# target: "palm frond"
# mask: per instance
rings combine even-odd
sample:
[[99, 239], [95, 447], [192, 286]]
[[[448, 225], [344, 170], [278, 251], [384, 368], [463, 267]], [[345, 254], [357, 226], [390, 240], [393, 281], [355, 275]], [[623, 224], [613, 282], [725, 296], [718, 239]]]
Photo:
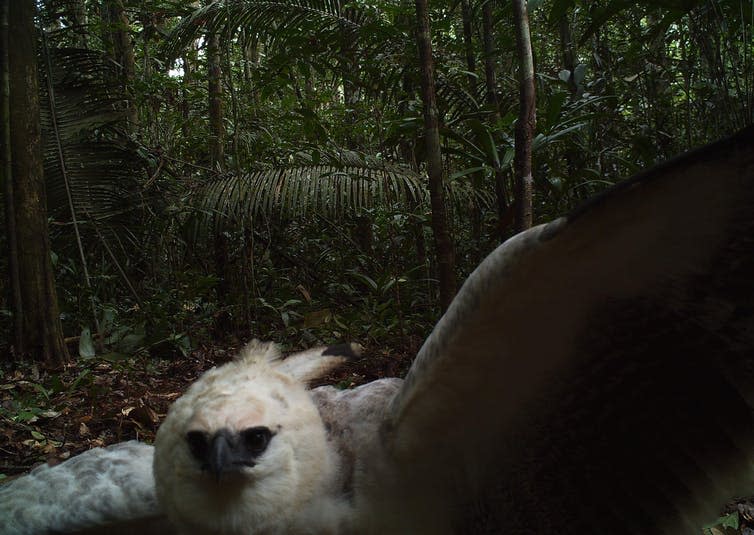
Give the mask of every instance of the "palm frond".
[[[187, 240], [192, 243], [200, 243], [224, 230], [253, 227], [256, 220], [301, 219], [314, 212], [336, 220], [364, 209], [393, 206], [400, 210], [428, 209], [429, 203], [426, 176], [404, 166], [352, 151], [341, 150], [322, 154], [315, 158], [309, 153], [302, 151], [290, 156], [294, 164], [255, 171], [242, 175], [231, 174], [217, 178], [191, 192], [186, 202], [191, 212], [185, 226]], [[495, 200], [493, 192], [477, 187], [467, 180], [457, 179], [446, 182], [446, 196], [459, 213], [465, 212], [472, 205], [485, 209], [494, 205]]]
[[438, 103], [438, 108], [442, 111], [444, 123], [451, 124], [462, 119], [472, 117], [482, 117], [489, 112], [485, 108], [485, 89], [483, 84], [477, 84], [473, 91], [468, 88], [467, 74], [460, 72], [445, 73], [440, 71], [437, 75], [436, 87]]
[[316, 212], [334, 218], [363, 209], [394, 204], [412, 206], [426, 202], [426, 191], [422, 176], [407, 168], [350, 153], [342, 153], [340, 160], [316, 164], [306, 163], [255, 171], [242, 175], [229, 175], [220, 177], [193, 191], [188, 201], [194, 213], [187, 223], [193, 239], [200, 239], [224, 228], [250, 224], [254, 219], [299, 218]]
[[[120, 238], [131, 235], [128, 230], [134, 212], [141, 204], [138, 180], [140, 162], [134, 151], [128, 147], [126, 138], [118, 133], [115, 128], [123, 118], [123, 101], [116, 70], [100, 53], [88, 50], [71, 48], [49, 48], [50, 60], [42, 59], [50, 69], [42, 69], [41, 94], [42, 98], [41, 115], [43, 130], [43, 153], [47, 194], [48, 212], [61, 229], [65, 229], [75, 218], [82, 226], [101, 225], [96, 235], [117, 233]], [[53, 92], [48, 91], [48, 78]], [[70, 203], [66, 187], [71, 191]]]
[[407, 62], [404, 57], [407, 50], [414, 54], [410, 32], [391, 21], [389, 15], [374, 6], [348, 4], [342, 0], [222, 0], [196, 10], [191, 15], [184, 17], [171, 33], [165, 48], [168, 61], [178, 56], [190, 43], [198, 40], [208, 33], [218, 34], [225, 47], [252, 36], [264, 44], [269, 61], [278, 68], [285, 66], [306, 65], [318, 72], [334, 72], [367, 93], [374, 93], [376, 88], [400, 87], [398, 81]]
[[228, 176], [216, 180], [194, 193], [195, 200], [201, 198], [200, 206], [204, 209], [238, 220], [263, 215], [270, 218], [300, 216], [313, 212], [323, 213], [333, 217], [341, 216], [345, 211], [370, 208], [378, 204], [388, 205], [393, 203], [422, 202], [425, 194], [421, 176], [403, 167], [384, 165], [378, 166], [352, 161], [344, 165], [301, 165], [257, 171], [241, 176]]
[[226, 0], [213, 3], [196, 10], [189, 16], [184, 18], [172, 32], [166, 50], [169, 57], [174, 58], [190, 43], [208, 32], [220, 35], [227, 39], [234, 37], [240, 29], [267, 39], [271, 48], [287, 47], [291, 41], [297, 42], [302, 38], [341, 42], [350, 35], [354, 40], [360, 28], [369, 23], [370, 30], [389, 31], [386, 24], [373, 24], [380, 21], [374, 12], [365, 8], [348, 6], [347, 10], [341, 0]]
[[460, 214], [467, 214], [471, 206], [481, 210], [488, 210], [495, 206], [497, 201], [491, 185], [487, 187], [476, 185], [470, 180], [457, 179], [446, 181], [445, 194], [451, 206]]

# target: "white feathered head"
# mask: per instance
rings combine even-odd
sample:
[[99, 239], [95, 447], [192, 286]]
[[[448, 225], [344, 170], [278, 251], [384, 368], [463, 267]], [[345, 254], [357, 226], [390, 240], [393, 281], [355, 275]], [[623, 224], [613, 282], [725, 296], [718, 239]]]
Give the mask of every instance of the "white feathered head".
[[190, 533], [248, 533], [279, 529], [281, 519], [321, 491], [333, 469], [333, 457], [327, 446], [325, 430], [317, 410], [306, 390], [306, 383], [342, 363], [346, 358], [313, 350], [282, 359], [276, 345], [254, 341], [245, 348], [236, 360], [208, 371], [173, 404], [156, 437], [154, 467], [157, 495], [165, 514]]

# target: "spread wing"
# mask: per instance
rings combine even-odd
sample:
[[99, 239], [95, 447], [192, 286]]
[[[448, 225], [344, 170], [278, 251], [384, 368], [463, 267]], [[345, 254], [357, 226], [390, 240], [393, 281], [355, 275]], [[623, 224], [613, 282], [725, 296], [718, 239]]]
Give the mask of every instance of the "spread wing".
[[0, 532], [4, 535], [36, 535], [48, 533], [100, 533], [110, 535], [132, 533], [143, 535], [174, 533], [161, 516], [156, 499], [152, 469], [153, 447], [134, 441], [89, 450], [56, 466], [40, 466], [27, 475], [0, 486]]
[[754, 128], [678, 158], [626, 181], [573, 214], [516, 236], [494, 251], [471, 275], [420, 351], [399, 395], [395, 398], [384, 432], [388, 461], [373, 470], [381, 495], [373, 498], [377, 512], [372, 522], [394, 532], [545, 533], [690, 533], [736, 493], [754, 492], [751, 474], [754, 440], [752, 367], [754, 363]]

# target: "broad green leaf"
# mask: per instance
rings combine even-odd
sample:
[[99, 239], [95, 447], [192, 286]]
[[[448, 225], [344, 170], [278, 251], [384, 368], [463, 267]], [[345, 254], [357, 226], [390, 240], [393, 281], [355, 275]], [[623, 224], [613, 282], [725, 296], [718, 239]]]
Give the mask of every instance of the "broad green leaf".
[[565, 91], [556, 91], [547, 99], [547, 107], [543, 123], [541, 126], [541, 130], [549, 131], [556, 125], [564, 104], [568, 98], [569, 94]]
[[355, 271], [349, 270], [351, 271], [346, 272], [353, 278], [363, 283], [373, 290], [377, 291], [379, 286], [373, 279], [366, 275]]
[[452, 181], [465, 176], [483, 171], [489, 168], [483, 166], [475, 167], [464, 169], [452, 174], [449, 178], [450, 181]]
[[497, 150], [490, 127], [488, 125], [477, 119], [473, 119], [467, 122], [469, 126], [476, 136], [477, 142], [483, 148], [486, 158], [490, 165], [495, 166], [500, 164]]

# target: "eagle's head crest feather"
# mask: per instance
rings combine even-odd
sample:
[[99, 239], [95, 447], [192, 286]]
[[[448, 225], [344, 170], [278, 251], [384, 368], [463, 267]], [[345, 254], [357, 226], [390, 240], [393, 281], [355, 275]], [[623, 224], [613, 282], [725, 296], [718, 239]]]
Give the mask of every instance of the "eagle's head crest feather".
[[[192, 533], [244, 533], [252, 526], [260, 532], [266, 532], [265, 525], [278, 530], [289, 509], [316, 502], [316, 496], [330, 494], [325, 491], [337, 468], [333, 455], [328, 447], [325, 429], [317, 409], [308, 393], [305, 383], [339, 365], [346, 358], [309, 351], [283, 359], [277, 346], [255, 340], [246, 346], [235, 360], [209, 370], [174, 403], [157, 435], [154, 467], [157, 495], [168, 516], [177, 519], [185, 530]], [[295, 530], [295, 525], [282, 528]]]

